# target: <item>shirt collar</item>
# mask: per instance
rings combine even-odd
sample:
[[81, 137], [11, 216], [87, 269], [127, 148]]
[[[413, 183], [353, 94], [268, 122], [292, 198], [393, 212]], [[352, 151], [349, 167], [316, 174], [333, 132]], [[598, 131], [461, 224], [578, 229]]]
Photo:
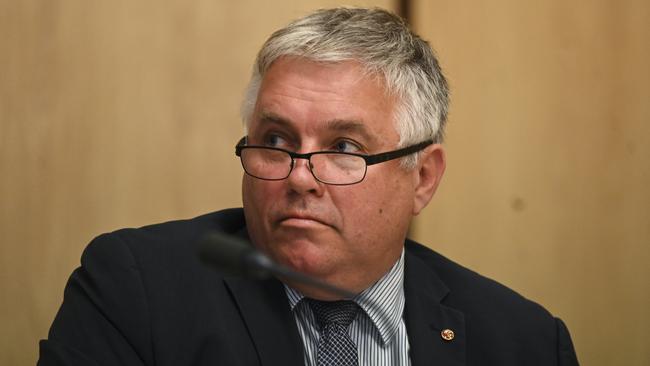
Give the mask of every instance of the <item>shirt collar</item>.
[[[402, 317], [405, 303], [404, 288], [404, 249], [398, 260], [388, 272], [384, 276], [371, 286], [352, 299], [362, 308], [378, 331], [385, 346], [389, 344], [397, 333]], [[292, 312], [304, 297], [300, 292], [284, 284], [285, 290], [287, 295]]]

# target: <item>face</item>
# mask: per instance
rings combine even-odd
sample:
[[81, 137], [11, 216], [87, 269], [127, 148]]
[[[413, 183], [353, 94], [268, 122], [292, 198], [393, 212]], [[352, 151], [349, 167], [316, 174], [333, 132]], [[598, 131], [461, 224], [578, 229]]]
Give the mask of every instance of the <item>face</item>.
[[[306, 160], [299, 159], [287, 180], [267, 181], [244, 175], [242, 184], [244, 209], [249, 235], [255, 246], [277, 261], [294, 269], [357, 293], [368, 287], [386, 273], [400, 256], [410, 220], [423, 206], [418, 190], [422, 184], [421, 168], [406, 171], [397, 160], [369, 166], [364, 181], [348, 186], [327, 185], [317, 181], [311, 173]], [[354, 62], [335, 63], [318, 63], [298, 58], [281, 58], [270, 67], [262, 81], [248, 134], [248, 144], [278, 147], [302, 153], [327, 150], [372, 154], [396, 149], [399, 139], [393, 120], [395, 100], [386, 94], [383, 82], [377, 78], [364, 77], [360, 65]], [[289, 284], [308, 296], [332, 300], [332, 295], [296, 284]], [[440, 149], [434, 145], [430, 150]]]

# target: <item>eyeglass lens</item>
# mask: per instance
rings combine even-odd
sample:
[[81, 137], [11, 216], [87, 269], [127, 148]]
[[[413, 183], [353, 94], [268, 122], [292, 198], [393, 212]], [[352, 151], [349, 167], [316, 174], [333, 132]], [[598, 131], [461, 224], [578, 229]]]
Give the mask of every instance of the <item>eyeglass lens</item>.
[[[350, 184], [359, 182], [364, 178], [366, 170], [366, 163], [364, 159], [357, 156], [339, 153], [318, 153], [310, 156], [310, 169], [315, 178], [322, 182], [330, 184]], [[285, 179], [290, 174], [292, 167], [292, 159], [290, 155], [284, 151], [251, 147], [241, 151], [241, 158], [244, 169], [248, 174], [261, 179], [274, 180], [278, 180]]]

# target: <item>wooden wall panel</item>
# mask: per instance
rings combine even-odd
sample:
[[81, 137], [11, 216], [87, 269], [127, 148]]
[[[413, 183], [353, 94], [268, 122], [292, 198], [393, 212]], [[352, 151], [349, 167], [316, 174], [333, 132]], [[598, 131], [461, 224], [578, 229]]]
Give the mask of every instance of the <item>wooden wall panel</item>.
[[580, 359], [584, 365], [650, 365], [650, 247], [650, 34], [650, 3], [646, 1], [522, 1], [507, 0], [460, 2], [416, 0], [413, 5], [414, 28], [437, 49], [452, 86], [452, 103], [447, 143], [448, 170], [436, 198], [414, 225], [414, 236], [453, 259], [498, 280], [541, 303], [569, 324]]
[[[234, 155], [234, 145], [242, 133], [238, 116], [239, 104], [256, 51], [270, 32], [312, 9], [337, 5], [343, 1], [186, 1], [120, 0], [107, 2], [72, 0], [0, 0], [0, 325], [0, 365], [27, 365], [36, 363], [38, 339], [44, 338], [61, 300], [66, 279], [78, 263], [82, 249], [96, 234], [127, 226], [137, 226], [169, 219], [190, 217], [221, 208], [240, 205], [241, 168]], [[392, 6], [392, 1], [345, 1], [349, 4]]]

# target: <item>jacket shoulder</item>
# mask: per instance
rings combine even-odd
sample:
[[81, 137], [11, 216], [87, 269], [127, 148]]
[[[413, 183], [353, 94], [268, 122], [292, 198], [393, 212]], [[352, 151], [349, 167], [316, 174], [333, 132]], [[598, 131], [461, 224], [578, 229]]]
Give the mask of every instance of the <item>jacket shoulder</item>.
[[547, 328], [549, 332], [555, 330], [555, 319], [546, 309], [537, 303], [526, 298], [517, 292], [498, 282], [465, 267], [416, 242], [409, 241], [406, 246], [408, 251], [434, 273], [448, 287], [448, 292], [443, 301], [444, 304], [462, 311], [470, 318], [502, 327], [508, 324], [515, 324], [519, 327], [528, 325]]
[[184, 250], [198, 241], [205, 234], [212, 231], [222, 231], [228, 233], [235, 233], [245, 228], [243, 210], [240, 208], [232, 208], [206, 214], [189, 219], [177, 220], [149, 225], [138, 228], [125, 228], [102, 234], [95, 238], [85, 250], [85, 255], [96, 250], [101, 250], [101, 247], [110, 246], [116, 242], [120, 242], [128, 247], [130, 251], [135, 252], [160, 251], [164, 252], [178, 250]]
[[495, 281], [464, 267], [426, 247], [412, 241], [407, 241], [406, 246], [407, 254], [406, 273], [417, 279], [409, 279], [433, 292], [442, 306], [462, 313], [467, 342], [467, 359], [477, 360], [486, 365], [578, 365], [569, 333], [562, 321], [556, 318], [540, 305], [528, 299], [511, 289]]

